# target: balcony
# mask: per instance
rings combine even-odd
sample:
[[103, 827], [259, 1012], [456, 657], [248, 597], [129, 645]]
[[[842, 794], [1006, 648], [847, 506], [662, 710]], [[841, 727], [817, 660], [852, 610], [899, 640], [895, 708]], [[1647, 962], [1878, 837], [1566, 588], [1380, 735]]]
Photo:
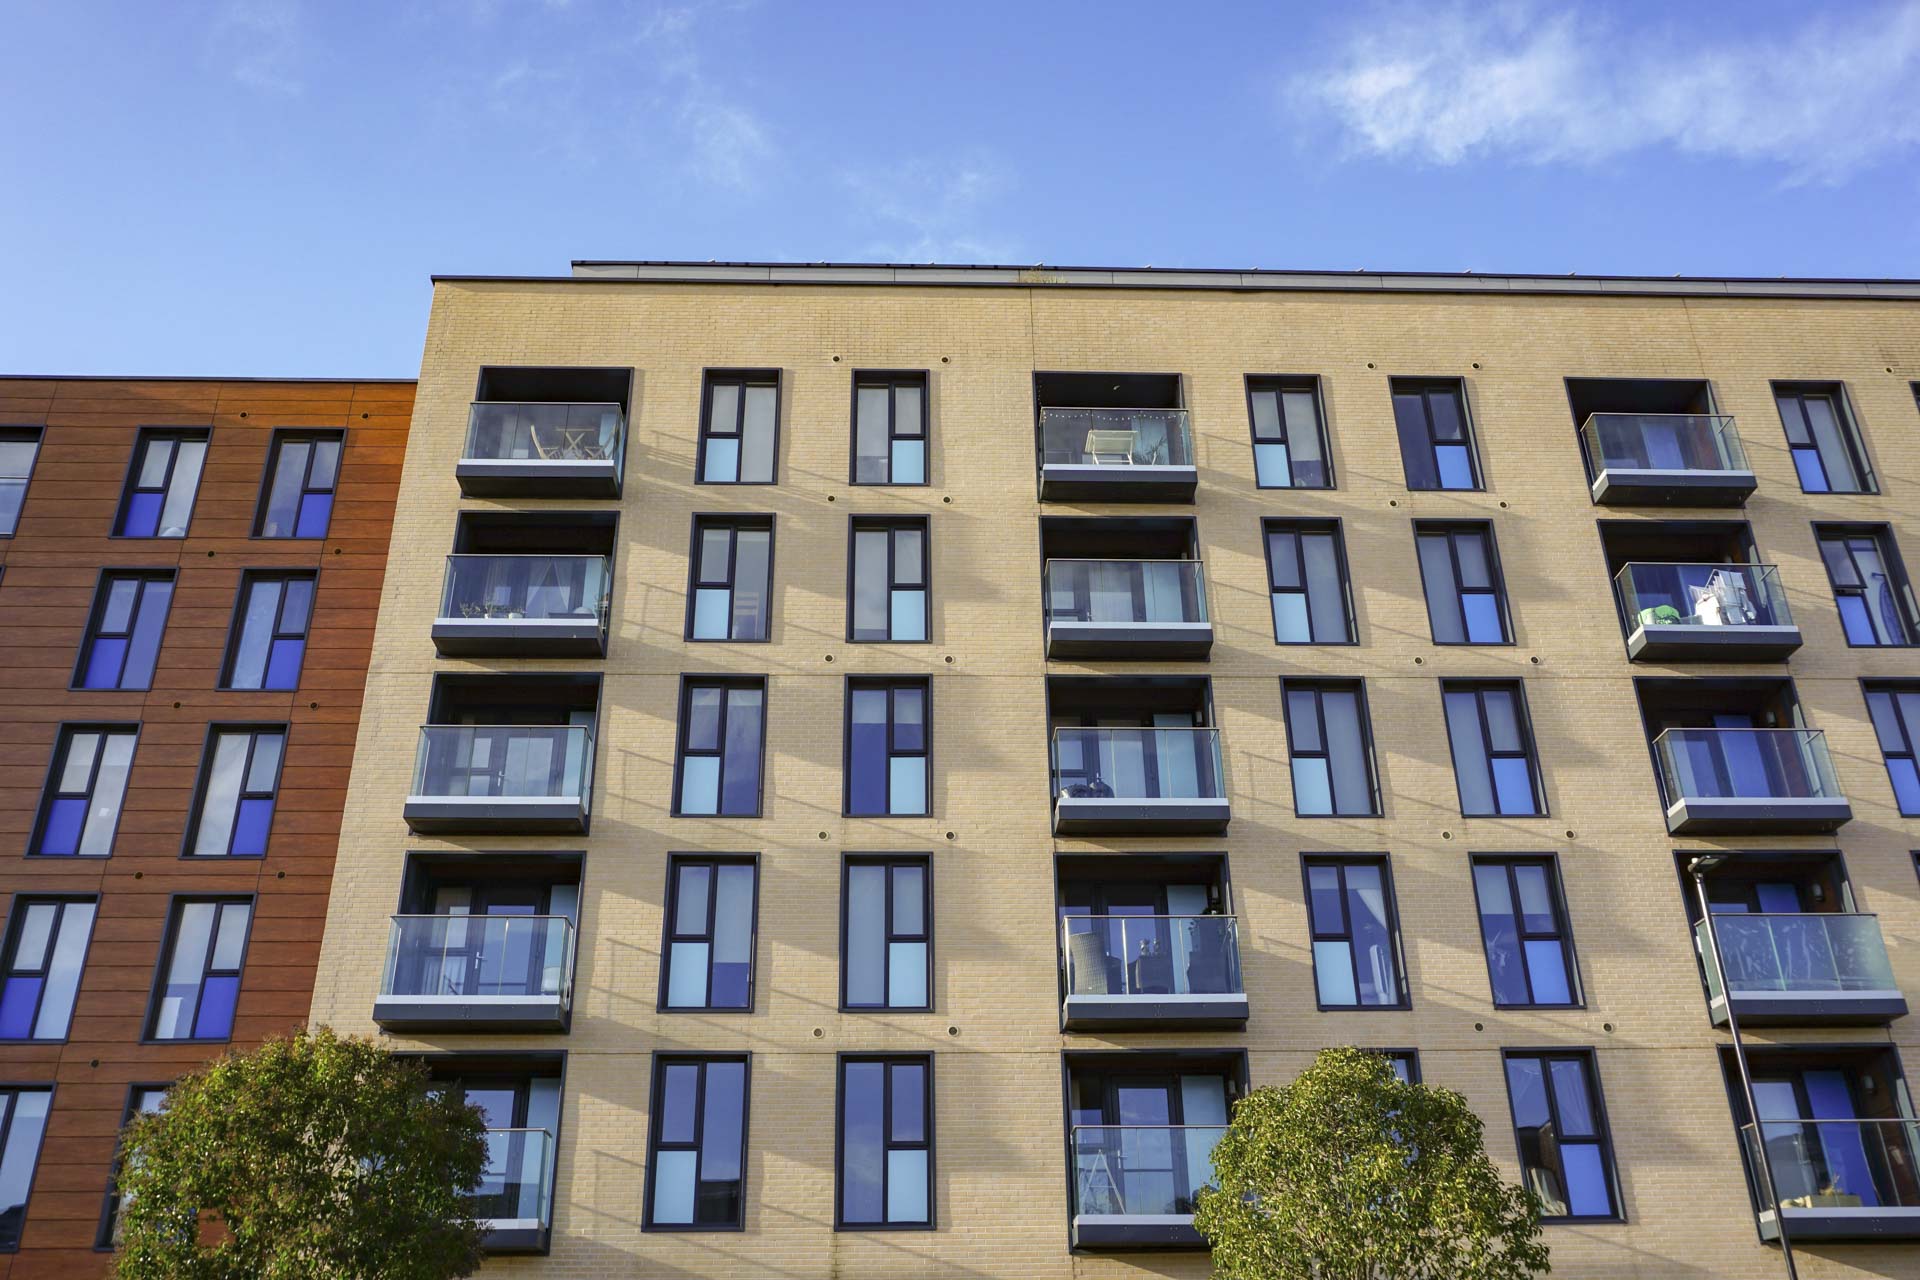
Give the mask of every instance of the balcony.
[[1910, 1119], [1785, 1119], [1745, 1125], [1740, 1132], [1754, 1186], [1764, 1185], [1757, 1150], [1763, 1135], [1775, 1189], [1774, 1197], [1759, 1194], [1758, 1226], [1763, 1239], [1776, 1240], [1783, 1216], [1794, 1243], [1825, 1241], [1881, 1242], [1920, 1238], [1920, 1123]]
[[546, 1253], [550, 1246], [555, 1144], [553, 1134], [544, 1128], [488, 1128], [485, 1133], [487, 1157], [480, 1183], [465, 1195], [483, 1230], [482, 1246], [488, 1254]]
[[[1733, 1009], [1742, 1022], [1757, 1025], [1884, 1025], [1908, 1011], [1893, 975], [1878, 921], [1875, 915], [1834, 913], [1762, 914], [1721, 912], [1713, 920], [1733, 998]], [[1710, 943], [1705, 922], [1696, 925], [1696, 940], [1704, 958], [1710, 1013], [1716, 1025], [1727, 1022], [1727, 1001], [1708, 951]]]
[[457, 554], [448, 557], [442, 601], [431, 632], [437, 652], [443, 656], [476, 657], [601, 657], [605, 655], [610, 581], [607, 558], [599, 556]]
[[1094, 728], [1064, 727], [1054, 730], [1054, 832], [1060, 835], [1109, 834], [1169, 835], [1221, 833], [1232, 817], [1224, 786], [1218, 730], [1211, 728]]
[[466, 446], [455, 470], [462, 494], [472, 497], [532, 496], [553, 497], [616, 497], [620, 491], [624, 451], [625, 417], [621, 404], [610, 402], [580, 403], [485, 401], [472, 403]]
[[1040, 499], [1047, 501], [1142, 502], [1191, 502], [1198, 484], [1188, 417], [1185, 409], [1142, 409], [1078, 407], [1043, 407], [1040, 411], [1041, 451]]
[[1667, 505], [1695, 507], [1741, 506], [1757, 486], [1731, 416], [1696, 413], [1591, 413], [1580, 430], [1592, 472], [1591, 491], [1595, 504], [1639, 506]]
[[434, 914], [393, 916], [386, 969], [372, 1017], [389, 1031], [468, 1031], [565, 1032], [569, 1026], [575, 941], [573, 925], [567, 916]]
[[1067, 917], [1062, 920], [1065, 979], [1064, 1028], [1073, 1031], [1233, 1029], [1243, 1027], [1249, 1014], [1239, 966], [1236, 919], [1221, 915], [1112, 915]]
[[543, 725], [486, 726], [430, 725], [422, 727], [413, 785], [404, 805], [404, 817], [413, 832], [497, 834], [584, 833], [588, 827], [593, 738], [585, 726]]
[[1712, 661], [1781, 661], [1803, 644], [1801, 634], [1791, 617], [1774, 565], [1650, 563], [1633, 562], [1622, 567], [1614, 580], [1626, 621], [1629, 657], [1633, 660], [1659, 662]]
[[1093, 1250], [1205, 1248], [1207, 1243], [1192, 1225], [1198, 1192], [1212, 1180], [1211, 1152], [1225, 1130], [1219, 1126], [1169, 1126], [1075, 1125], [1070, 1133], [1074, 1173], [1071, 1213], [1071, 1243], [1073, 1248]]
[[1670, 832], [1677, 834], [1792, 834], [1832, 832], [1852, 818], [1851, 807], [1839, 788], [1823, 733], [1814, 729], [1678, 728], [1663, 731], [1654, 741]]
[[1206, 659], [1214, 638], [1208, 613], [1203, 568], [1199, 561], [1050, 559], [1043, 570], [1048, 658], [1119, 659]]

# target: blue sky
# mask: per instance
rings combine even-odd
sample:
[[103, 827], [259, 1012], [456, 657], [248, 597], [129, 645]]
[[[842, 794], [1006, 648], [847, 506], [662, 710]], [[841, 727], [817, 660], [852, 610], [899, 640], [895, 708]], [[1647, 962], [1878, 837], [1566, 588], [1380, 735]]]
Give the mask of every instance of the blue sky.
[[577, 0], [168, 0], [164, 3], [11, 0], [0, 32], [0, 372], [410, 376], [418, 367], [431, 273], [564, 274], [572, 257], [904, 261], [1685, 274], [1920, 276], [1920, 1], [1558, 4], [1546, 3], [1099, 4]]

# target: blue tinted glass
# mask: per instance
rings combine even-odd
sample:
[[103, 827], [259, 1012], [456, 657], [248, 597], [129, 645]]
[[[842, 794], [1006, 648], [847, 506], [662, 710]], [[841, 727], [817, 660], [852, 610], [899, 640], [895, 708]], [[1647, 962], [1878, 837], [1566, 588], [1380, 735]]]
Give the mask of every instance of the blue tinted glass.
[[1520, 962], [1516, 925], [1506, 871], [1501, 865], [1483, 865], [1475, 868], [1474, 875], [1478, 895], [1483, 935], [1496, 1004], [1529, 1004], [1529, 995]]
[[1571, 1004], [1570, 986], [1566, 972], [1563, 949], [1557, 940], [1532, 940], [1524, 944], [1532, 986], [1532, 1002], [1540, 1004]]
[[328, 527], [333, 497], [330, 493], [307, 494], [301, 501], [294, 536], [298, 538], [320, 538], [325, 536]]
[[1507, 1074], [1511, 1109], [1516, 1127], [1521, 1129], [1543, 1126], [1549, 1123], [1550, 1116], [1540, 1059], [1535, 1058], [1512, 1058], [1507, 1061]]
[[700, 1169], [699, 1175], [702, 1181], [730, 1181], [740, 1178], [741, 1133], [745, 1085], [745, 1064], [740, 1062], [712, 1062], [707, 1065]]
[[1492, 594], [1470, 593], [1462, 596], [1462, 604], [1466, 623], [1467, 639], [1472, 643], [1501, 643], [1504, 639], [1497, 599]]
[[304, 650], [304, 640], [296, 639], [277, 640], [272, 643], [267, 669], [262, 688], [290, 690], [297, 687]]
[[883, 1176], [884, 1064], [869, 1062], [846, 1063], [843, 1076], [842, 1215], [847, 1222], [875, 1222], [883, 1220], [882, 1180]]
[[0, 992], [0, 1039], [17, 1040], [30, 1038], [38, 998], [43, 982], [41, 978], [14, 977], [6, 980], [4, 992]]
[[1906, 816], [1920, 815], [1920, 774], [1913, 759], [1888, 759], [1887, 765], [1900, 812]]
[[1499, 757], [1492, 761], [1493, 774], [1499, 809], [1500, 814], [1531, 814], [1537, 812], [1528, 760], [1520, 757]]
[[1570, 1214], [1577, 1216], [1610, 1216], [1613, 1211], [1611, 1197], [1600, 1148], [1592, 1144], [1563, 1144], [1560, 1150], [1566, 1185]]
[[268, 799], [243, 799], [239, 804], [232, 842], [231, 853], [235, 856], [261, 856], [265, 854], [275, 801]]
[[1849, 643], [1855, 645], [1876, 645], [1878, 641], [1872, 622], [1869, 608], [1864, 597], [1856, 595], [1841, 595], [1836, 598], [1846, 637]]
[[1824, 493], [1830, 491], [1824, 468], [1816, 450], [1809, 448], [1796, 448], [1791, 451], [1798, 476], [1804, 492], [1813, 493]]
[[1255, 443], [1254, 448], [1257, 486], [1262, 488], [1292, 487], [1292, 478], [1287, 448], [1284, 444], [1266, 443]]
[[307, 630], [314, 589], [314, 580], [309, 578], [292, 578], [284, 582], [284, 599], [280, 623], [276, 630], [284, 634], [304, 634]]
[[918, 1064], [902, 1064], [891, 1067], [892, 1079], [891, 1138], [897, 1142], [917, 1142], [925, 1139], [924, 1118], [925, 1068]]
[[84, 797], [57, 797], [50, 806], [38, 852], [47, 855], [75, 855], [87, 814], [88, 800]]
[[192, 1036], [198, 1039], [224, 1039], [231, 1035], [239, 978], [235, 976], [219, 976], [206, 978], [202, 988], [202, 999], [196, 1014]]
[[153, 537], [157, 531], [164, 498], [163, 494], [156, 492], [133, 493], [128, 503], [121, 532], [123, 536], [144, 538]]
[[1440, 486], [1445, 489], [1472, 489], [1474, 484], [1468, 449], [1463, 445], [1436, 445], [1435, 452], [1439, 470]]
[[120, 674], [127, 650], [128, 640], [120, 638], [98, 638], [93, 644], [82, 681], [82, 687], [90, 689], [110, 689], [118, 686]]
[[698, 1066], [688, 1063], [667, 1065], [662, 1095], [661, 1114], [654, 1119], [659, 1131], [659, 1140], [663, 1142], [691, 1142], [694, 1138]]
[[1291, 763], [1296, 812], [1301, 815], [1324, 816], [1334, 813], [1327, 762], [1324, 758], [1295, 758]]
[[853, 696], [853, 718], [849, 729], [850, 741], [848, 769], [849, 803], [850, 812], [857, 815], [878, 815], [887, 812], [886, 794], [888, 778], [887, 751], [886, 692], [882, 690], [856, 690]]
[[126, 668], [122, 673], [121, 688], [144, 688], [150, 686], [165, 623], [172, 587], [172, 583], [155, 581], [147, 583], [140, 600], [140, 606], [134, 623]]
[[748, 1003], [750, 964], [743, 962], [715, 962], [712, 967], [710, 1006], [720, 1008], [745, 1008]]

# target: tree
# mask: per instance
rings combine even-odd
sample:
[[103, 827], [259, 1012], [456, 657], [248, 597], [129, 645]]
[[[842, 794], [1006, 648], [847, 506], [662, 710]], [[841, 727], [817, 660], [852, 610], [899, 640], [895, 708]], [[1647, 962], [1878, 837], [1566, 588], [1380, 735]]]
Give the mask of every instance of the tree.
[[224, 1056], [173, 1085], [160, 1112], [136, 1118], [125, 1133], [119, 1181], [123, 1235], [115, 1273], [123, 1280], [348, 1280], [439, 1280], [468, 1275], [479, 1265], [481, 1232], [461, 1192], [478, 1184], [486, 1161], [480, 1111], [430, 1087], [424, 1063], [394, 1057], [369, 1038], [341, 1038], [324, 1028], [268, 1042], [253, 1052]]
[[1547, 1247], [1540, 1241], [1539, 1202], [1531, 1192], [1504, 1182], [1482, 1146], [1482, 1124], [1459, 1093], [1399, 1082], [1385, 1058], [1359, 1049], [1324, 1049], [1309, 1069], [1286, 1087], [1256, 1089], [1238, 1104], [1212, 1155], [1217, 1187], [1201, 1192], [1194, 1224], [1211, 1241], [1215, 1280], [1520, 1280], [1549, 1270]]

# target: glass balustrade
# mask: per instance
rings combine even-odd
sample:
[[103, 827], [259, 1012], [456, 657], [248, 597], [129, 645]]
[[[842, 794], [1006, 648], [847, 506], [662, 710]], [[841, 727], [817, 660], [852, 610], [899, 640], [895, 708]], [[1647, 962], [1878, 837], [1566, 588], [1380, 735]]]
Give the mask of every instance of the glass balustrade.
[[1053, 732], [1054, 793], [1060, 797], [1106, 799], [1225, 799], [1218, 729], [1208, 728], [1100, 728], [1060, 727]]
[[1200, 561], [1055, 559], [1045, 562], [1044, 579], [1047, 621], [1106, 624], [1201, 623], [1208, 621], [1203, 569]]
[[477, 461], [543, 463], [611, 462], [618, 473], [624, 446], [624, 413], [616, 403], [503, 402], [491, 401], [472, 403], [464, 458]]
[[1189, 1215], [1195, 1213], [1198, 1192], [1213, 1181], [1212, 1150], [1226, 1130], [1221, 1126], [1075, 1125], [1071, 1133], [1074, 1170], [1074, 1215], [1152, 1216]]
[[586, 806], [591, 768], [592, 737], [585, 726], [531, 725], [499, 726], [423, 725], [411, 795], [426, 798], [488, 797], [574, 799]]
[[1614, 579], [1630, 627], [1651, 628], [1670, 626], [1793, 626], [1793, 621], [1774, 565], [1635, 563], [1625, 565]]
[[1732, 417], [1723, 415], [1678, 414], [1597, 413], [1590, 416], [1580, 430], [1595, 473], [1611, 470], [1638, 470], [1714, 472], [1745, 472], [1749, 467]]
[[460, 621], [591, 621], [605, 626], [608, 601], [609, 562], [602, 556], [456, 554], [448, 557], [439, 618]]
[[382, 996], [416, 998], [457, 998], [481, 1001], [498, 998], [556, 998], [563, 1008], [570, 1004], [575, 932], [569, 917], [533, 915], [440, 915], [398, 915], [393, 918]]
[[1179, 409], [1144, 409], [1051, 407], [1040, 409], [1043, 466], [1192, 467], [1194, 463], [1187, 410]]
[[1654, 746], [1669, 806], [1684, 799], [1722, 800], [1816, 799], [1843, 800], [1822, 731], [1807, 729], [1723, 728], [1681, 728], [1664, 731], [1655, 739]]
[[[1713, 924], [1729, 985], [1736, 996], [1784, 993], [1836, 993], [1895, 990], [1896, 984], [1877, 917], [1870, 914], [1819, 913], [1789, 914], [1715, 913]], [[1707, 955], [1706, 974], [1710, 996], [1718, 1000], [1722, 994], [1718, 974], [1711, 960], [1707, 927], [1704, 921], [1695, 927], [1702, 954]]]
[[1872, 1209], [1920, 1209], [1920, 1125], [1909, 1119], [1766, 1119], [1742, 1128], [1743, 1143], [1757, 1184], [1761, 1182], [1757, 1145], [1764, 1141], [1777, 1205], [1783, 1210]]
[[1242, 995], [1235, 917], [1226, 916], [1114, 915], [1095, 916], [1071, 915], [1062, 919], [1067, 995], [1071, 996]]
[[554, 1137], [548, 1130], [527, 1128], [490, 1128], [485, 1131], [486, 1161], [479, 1185], [464, 1193], [474, 1216], [486, 1224], [537, 1223], [543, 1227], [550, 1225], [550, 1190], [553, 1177]]

